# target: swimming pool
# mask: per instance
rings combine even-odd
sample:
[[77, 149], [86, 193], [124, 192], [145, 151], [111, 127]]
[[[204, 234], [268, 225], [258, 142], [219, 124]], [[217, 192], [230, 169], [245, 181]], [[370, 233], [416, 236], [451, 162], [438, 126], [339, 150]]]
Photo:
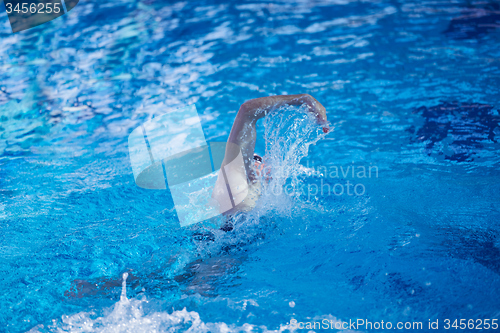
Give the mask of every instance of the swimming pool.
[[[294, 330], [289, 321], [341, 323], [358, 320], [411, 323], [439, 322], [439, 331], [446, 331], [444, 319], [499, 319], [500, 255], [499, 113], [500, 59], [499, 7], [493, 3], [457, 1], [235, 1], [171, 2], [154, 0], [97, 2], [82, 1], [70, 13], [41, 26], [12, 35], [5, 13], [0, 14], [0, 162], [0, 332], [72, 332], [265, 331]], [[127, 137], [134, 128], [165, 110], [195, 103], [201, 116], [204, 133], [209, 141], [226, 140], [239, 105], [252, 97], [309, 92], [325, 106], [333, 132], [322, 136], [311, 129], [305, 142], [296, 145], [294, 121], [307, 124], [307, 118], [271, 117], [259, 128], [258, 152], [289, 169], [276, 187], [291, 183], [304, 190], [297, 195], [269, 194], [254, 213], [241, 218], [234, 231], [225, 233], [202, 223], [181, 229], [168, 191], [143, 190], [135, 185], [128, 154]], [[122, 274], [127, 272], [126, 288], [122, 288]], [[375, 331], [361, 326], [350, 330]]]

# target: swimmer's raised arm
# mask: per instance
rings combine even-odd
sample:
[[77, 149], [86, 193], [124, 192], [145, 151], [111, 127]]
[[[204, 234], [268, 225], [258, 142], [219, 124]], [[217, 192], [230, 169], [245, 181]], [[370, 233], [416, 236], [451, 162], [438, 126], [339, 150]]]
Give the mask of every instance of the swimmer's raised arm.
[[238, 145], [241, 149], [247, 174], [249, 180], [253, 182], [256, 177], [252, 167], [256, 140], [256, 121], [264, 117], [272, 111], [284, 105], [306, 105], [310, 112], [314, 114], [317, 120], [320, 124], [324, 124], [323, 131], [328, 132], [326, 112], [324, 106], [309, 94], [297, 94], [295, 95], [281, 95], [258, 98], [247, 101], [241, 105], [234, 122], [229, 137], [228, 142]]

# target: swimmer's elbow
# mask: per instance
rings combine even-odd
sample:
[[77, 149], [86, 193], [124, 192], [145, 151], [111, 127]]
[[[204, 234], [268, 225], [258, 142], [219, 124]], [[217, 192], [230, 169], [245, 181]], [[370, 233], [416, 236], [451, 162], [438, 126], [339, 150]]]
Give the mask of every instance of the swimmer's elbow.
[[240, 107], [238, 114], [246, 120], [251, 121], [262, 118], [264, 116], [265, 116], [270, 109], [276, 107], [280, 104], [284, 102], [283, 96], [268, 96], [249, 100], [244, 102]]
[[245, 118], [246, 120], [250, 120], [254, 118], [255, 116], [256, 110], [260, 107], [254, 98], [253, 100], [249, 100], [241, 104], [240, 108], [238, 112], [238, 116]]
[[306, 104], [313, 107], [315, 100], [310, 94], [299, 94], [297, 100], [298, 103], [292, 103], [295, 104]]
[[303, 101], [309, 103], [311, 103], [312, 104], [315, 100], [312, 95], [308, 94], [302, 94]]

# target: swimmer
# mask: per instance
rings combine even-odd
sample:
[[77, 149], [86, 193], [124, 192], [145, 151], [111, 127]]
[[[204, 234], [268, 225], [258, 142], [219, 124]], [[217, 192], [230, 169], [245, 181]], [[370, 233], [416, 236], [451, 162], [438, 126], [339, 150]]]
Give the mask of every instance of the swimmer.
[[[317, 122], [323, 126], [323, 130], [326, 134], [329, 129], [327, 123], [326, 111], [322, 104], [308, 94], [299, 94], [264, 97], [250, 100], [242, 104], [237, 114], [229, 136], [228, 143], [232, 143], [237, 149], [232, 149], [231, 145], [227, 145], [225, 157], [223, 165], [230, 166], [229, 162], [234, 159], [234, 154], [241, 152], [243, 157], [244, 169], [237, 167], [230, 168], [226, 175], [243, 189], [247, 189], [245, 200], [223, 214], [228, 218], [226, 222], [221, 229], [226, 232], [233, 229], [231, 216], [240, 211], [246, 212], [254, 208], [260, 192], [259, 175], [265, 170], [262, 158], [254, 153], [256, 141], [256, 122], [274, 110], [286, 105], [299, 106], [304, 105], [316, 118]], [[199, 259], [187, 265], [185, 273], [175, 276], [174, 280], [180, 283], [187, 283], [186, 289], [191, 292], [195, 291], [205, 295], [213, 296], [212, 285], [216, 285], [217, 279], [227, 270], [238, 263], [239, 259], [229, 258], [210, 258], [206, 263]], [[115, 279], [103, 278], [90, 281], [76, 279], [70, 289], [65, 292], [65, 296], [75, 298], [90, 296], [109, 295], [114, 288], [119, 289], [122, 285], [122, 274]], [[212, 196], [220, 202], [227, 199], [221, 195], [222, 189], [227, 187], [220, 174]], [[164, 280], [164, 271], [169, 268], [163, 268], [148, 275], [148, 280]], [[140, 280], [132, 270], [128, 270], [128, 283], [132, 282], [134, 287], [140, 286]], [[233, 190], [232, 196], [236, 197], [243, 194]], [[201, 239], [211, 241], [215, 240], [208, 235], [208, 239], [204, 237]], [[173, 257], [168, 264], [175, 262]], [[222, 267], [222, 271], [215, 267]]]
[[[234, 122], [228, 140], [225, 158], [222, 164], [225, 166], [227, 181], [220, 174], [214, 189], [213, 196], [222, 206], [227, 200], [226, 182], [231, 184], [231, 193], [235, 202], [241, 202], [233, 208], [224, 212], [224, 216], [231, 216], [238, 212], [247, 212], [254, 208], [260, 193], [261, 187], [258, 176], [264, 168], [262, 158], [254, 153], [256, 141], [256, 122], [274, 110], [286, 105], [299, 106], [304, 105], [316, 118], [317, 122], [323, 126], [323, 130], [326, 134], [329, 129], [327, 123], [326, 110], [324, 106], [309, 94], [299, 94], [295, 95], [282, 95], [258, 98], [247, 101], [241, 105]], [[245, 167], [228, 164], [239, 154], [240, 148]], [[221, 230], [229, 231], [233, 228], [227, 222]]]

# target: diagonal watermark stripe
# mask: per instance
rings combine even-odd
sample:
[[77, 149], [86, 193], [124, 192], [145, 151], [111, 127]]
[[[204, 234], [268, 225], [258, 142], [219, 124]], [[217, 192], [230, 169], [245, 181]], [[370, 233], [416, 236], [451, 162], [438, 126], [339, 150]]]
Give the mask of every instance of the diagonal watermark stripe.
[[201, 126], [201, 122], [194, 104], [156, 117], [133, 130], [128, 139], [130, 160], [136, 184], [140, 187], [148, 189], [169, 189], [173, 199], [175, 207], [181, 226], [185, 226], [212, 218], [234, 208], [245, 200], [249, 187], [241, 149], [236, 144], [221, 142], [213, 142], [207, 143]]

